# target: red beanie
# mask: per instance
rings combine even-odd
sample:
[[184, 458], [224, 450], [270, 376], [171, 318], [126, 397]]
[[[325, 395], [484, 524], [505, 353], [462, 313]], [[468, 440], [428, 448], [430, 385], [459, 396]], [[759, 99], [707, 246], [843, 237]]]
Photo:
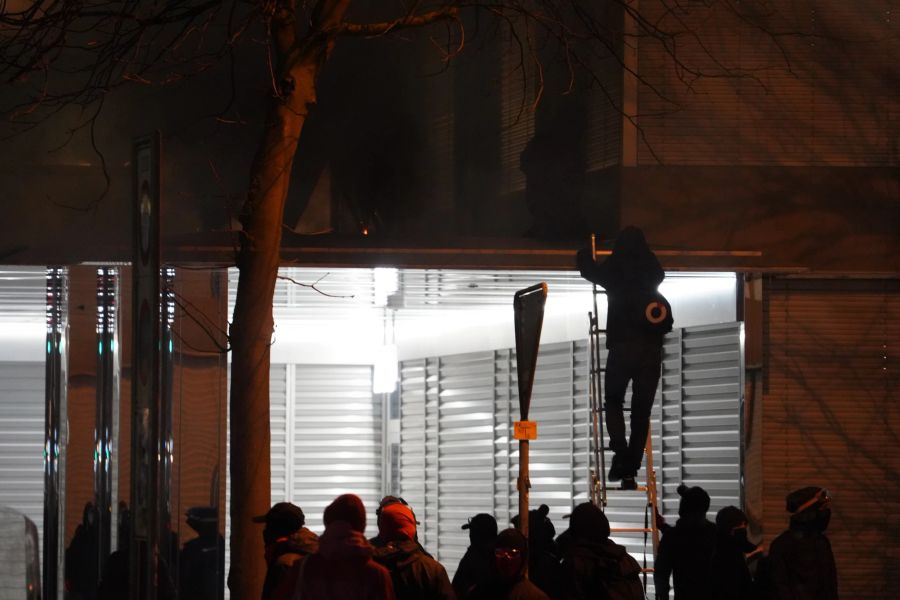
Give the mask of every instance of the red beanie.
[[416, 522], [412, 511], [408, 506], [398, 502], [382, 507], [378, 519], [379, 535], [388, 541], [402, 539], [414, 539], [416, 534]]
[[353, 494], [343, 494], [335, 499], [325, 510], [323, 516], [324, 523], [327, 527], [330, 523], [340, 520], [350, 523], [351, 528], [361, 533], [365, 531], [366, 523], [366, 518], [364, 505], [359, 497]]

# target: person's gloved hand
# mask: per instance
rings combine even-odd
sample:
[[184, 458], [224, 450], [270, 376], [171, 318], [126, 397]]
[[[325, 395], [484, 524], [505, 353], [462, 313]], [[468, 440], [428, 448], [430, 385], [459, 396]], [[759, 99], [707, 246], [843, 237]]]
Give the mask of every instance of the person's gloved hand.
[[664, 516], [654, 507], [655, 516], [656, 524], [656, 528], [660, 531], [664, 532], [670, 528]]

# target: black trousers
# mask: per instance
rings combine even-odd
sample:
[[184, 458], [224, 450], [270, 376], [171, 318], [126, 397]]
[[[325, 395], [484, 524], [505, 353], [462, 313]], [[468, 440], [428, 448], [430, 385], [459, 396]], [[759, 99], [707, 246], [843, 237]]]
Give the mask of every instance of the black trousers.
[[[661, 345], [637, 341], [619, 342], [609, 350], [605, 375], [605, 413], [610, 445], [625, 474], [634, 476], [641, 467], [653, 403], [661, 372]], [[630, 426], [630, 438], [626, 441], [623, 409], [626, 392], [630, 380], [632, 387]]]

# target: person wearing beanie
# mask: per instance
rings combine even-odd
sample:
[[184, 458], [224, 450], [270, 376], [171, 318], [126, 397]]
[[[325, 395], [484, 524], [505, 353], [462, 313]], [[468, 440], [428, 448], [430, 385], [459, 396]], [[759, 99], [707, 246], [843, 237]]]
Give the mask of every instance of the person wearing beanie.
[[811, 486], [794, 491], [786, 497], [786, 507], [790, 517], [789, 528], [771, 542], [768, 562], [771, 579], [771, 595], [774, 600], [837, 600], [838, 594], [836, 566], [830, 542], [825, 533], [831, 517], [831, 499], [826, 490], [820, 487]]
[[549, 600], [548, 595], [526, 578], [525, 572], [528, 562], [528, 544], [524, 535], [516, 529], [509, 528], [499, 533], [495, 542], [491, 573], [489, 577], [475, 586], [468, 598], [475, 600]]
[[306, 600], [391, 600], [395, 598], [390, 573], [372, 559], [374, 549], [365, 538], [366, 516], [364, 505], [357, 495], [345, 494], [337, 497], [325, 510], [323, 516], [325, 530], [319, 539], [319, 547], [317, 551], [300, 561], [297, 569], [295, 590], [292, 598]]
[[710, 498], [707, 492], [698, 486], [690, 487], [682, 484], [676, 489], [681, 497], [679, 508], [679, 518], [674, 527], [669, 528], [664, 534], [660, 542], [654, 566], [654, 579], [657, 600], [668, 600], [670, 588], [670, 575], [674, 581], [674, 600], [708, 600], [710, 596], [709, 566], [715, 545], [716, 526], [705, 517], [710, 505]]
[[[577, 267], [584, 278], [604, 288], [608, 299], [608, 308], [605, 339], [609, 352], [605, 370], [604, 405], [610, 446], [614, 455], [608, 477], [610, 481], [622, 480], [622, 489], [637, 489], [635, 477], [642, 464], [652, 407], [661, 372], [663, 336], [672, 329], [671, 307], [657, 289], [666, 275], [639, 227], [627, 226], [617, 235], [610, 256], [601, 263], [596, 263], [590, 249], [581, 249], [577, 255]], [[623, 409], [629, 381], [632, 385], [630, 421], [630, 437], [626, 439]]]
[[[552, 522], [548, 517], [549, 508], [546, 504], [542, 504], [536, 509], [529, 511], [529, 556], [528, 577], [534, 584], [545, 592], [553, 600], [562, 599], [563, 577], [560, 554], [555, 541], [555, 528]], [[518, 529], [519, 523], [519, 516], [515, 515], [512, 520], [512, 525]]]
[[318, 536], [304, 526], [305, 516], [301, 508], [289, 502], [275, 503], [267, 513], [253, 518], [254, 522], [266, 524], [262, 533], [265, 549], [265, 555], [267, 570], [262, 593], [261, 600], [286, 600], [291, 597], [295, 584], [296, 572], [295, 565], [304, 557], [315, 552], [318, 548]]
[[642, 600], [646, 597], [640, 579], [641, 567], [624, 547], [613, 542], [610, 538], [610, 526], [606, 515], [592, 503], [586, 502], [577, 506], [571, 514], [567, 532], [568, 540], [566, 544], [562, 563], [566, 588], [564, 597], [581, 599], [598, 598], [608, 598], [612, 600]]
[[712, 600], [754, 600], [759, 596], [747, 564], [746, 555], [755, 552], [758, 546], [748, 539], [748, 519], [741, 510], [733, 506], [726, 506], [716, 514], [716, 541], [710, 565], [711, 596]]
[[460, 528], [469, 531], [470, 544], [459, 564], [453, 579], [452, 584], [458, 600], [466, 600], [475, 586], [488, 578], [490, 574], [494, 553], [494, 545], [498, 532], [496, 519], [492, 515], [485, 513], [478, 513]]
[[455, 596], [445, 569], [440, 563], [424, 552], [416, 541], [416, 520], [411, 508], [406, 503], [396, 502], [383, 506], [378, 514], [379, 538], [384, 541], [384, 545], [376, 548], [373, 557], [377, 562], [387, 568], [391, 574], [395, 595], [398, 600], [453, 600]]

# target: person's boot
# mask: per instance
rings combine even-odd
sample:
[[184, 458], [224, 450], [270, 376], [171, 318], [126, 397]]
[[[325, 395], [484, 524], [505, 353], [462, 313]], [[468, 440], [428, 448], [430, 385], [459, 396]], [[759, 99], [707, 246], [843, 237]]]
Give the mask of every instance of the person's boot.
[[613, 458], [612, 463], [610, 469], [608, 473], [608, 480], [613, 482], [621, 480], [624, 474], [624, 467], [623, 460], [621, 459], [619, 454], [615, 454]]
[[623, 476], [621, 485], [620, 489], [632, 491], [638, 489], [637, 483], [634, 476]]

